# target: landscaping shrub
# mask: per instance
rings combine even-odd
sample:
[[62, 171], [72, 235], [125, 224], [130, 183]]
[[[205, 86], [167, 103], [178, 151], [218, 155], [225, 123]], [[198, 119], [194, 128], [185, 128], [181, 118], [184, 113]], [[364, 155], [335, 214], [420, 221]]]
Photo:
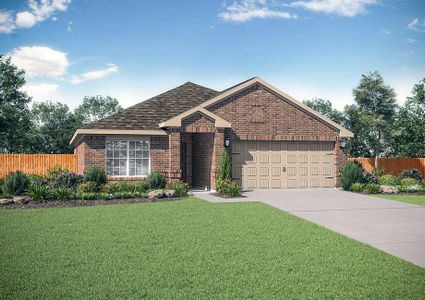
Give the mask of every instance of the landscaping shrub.
[[363, 176], [364, 176], [364, 182], [367, 183], [372, 183], [377, 184], [379, 179], [379, 177], [373, 172], [365, 172]]
[[52, 194], [48, 186], [44, 185], [32, 185], [26, 192], [25, 194], [30, 197], [33, 201], [37, 201], [38, 202], [51, 199], [53, 195]]
[[420, 185], [420, 183], [417, 179], [411, 178], [404, 178], [400, 180], [400, 184], [403, 186], [409, 186]]
[[35, 185], [49, 185], [49, 183], [46, 177], [41, 175], [31, 174], [26, 174], [27, 177], [29, 181], [29, 184], [30, 186]]
[[413, 168], [411, 169], [407, 169], [401, 172], [400, 176], [399, 174], [399, 179], [401, 180], [407, 178], [411, 178], [415, 179], [419, 181], [422, 181], [423, 179], [423, 177], [419, 170]]
[[80, 184], [83, 180], [83, 176], [77, 174], [72, 172], [62, 172], [64, 173], [59, 173], [54, 179], [52, 183], [53, 183], [53, 187], [58, 188], [68, 188], [73, 189], [75, 190], [79, 183]]
[[14, 195], [14, 196], [22, 194], [25, 191], [29, 184], [29, 181], [27, 177], [23, 172], [19, 171], [14, 171], [16, 172], [10, 172], [4, 180], [3, 186], [2, 188], [2, 192], [6, 194]]
[[163, 189], [165, 186], [165, 176], [161, 173], [158, 171], [154, 171], [149, 174], [147, 178], [147, 183], [150, 189]]
[[127, 191], [131, 193], [145, 193], [149, 188], [149, 186], [145, 183], [137, 182], [133, 182], [127, 186]]
[[56, 199], [61, 200], [68, 200], [73, 198], [73, 192], [71, 188], [56, 188], [58, 189], [53, 189], [52, 192], [54, 195]]
[[82, 193], [93, 193], [98, 191], [99, 189], [95, 182], [86, 182], [78, 185], [77, 189], [77, 193], [81, 194]]
[[84, 180], [87, 182], [93, 182], [99, 187], [104, 184], [105, 184], [107, 180], [107, 176], [105, 172], [101, 167], [97, 166], [92, 166], [94, 167], [87, 168], [84, 173]]
[[366, 184], [364, 187], [364, 191], [368, 193], [369, 194], [376, 194], [380, 193], [380, 186], [377, 184]]
[[226, 185], [225, 189], [225, 193], [228, 195], [232, 197], [240, 196], [241, 194], [241, 190], [239, 186], [235, 183], [231, 181]]
[[350, 161], [346, 163], [341, 172], [341, 183], [344, 190], [349, 190], [353, 183], [363, 183], [364, 181], [363, 173], [364, 173], [362, 166], [356, 161]]
[[174, 190], [175, 192], [175, 196], [182, 197], [187, 196], [189, 185], [188, 184], [181, 181], [177, 181], [173, 182], [168, 185], [168, 189]]
[[384, 175], [385, 175], [385, 170], [378, 167], [374, 167], [372, 173], [379, 178], [380, 177]]
[[127, 199], [134, 198], [134, 194], [130, 192], [118, 192], [114, 194], [114, 198], [119, 199]]
[[231, 178], [231, 169], [229, 153], [228, 153], [227, 149], [224, 149], [221, 155], [219, 165], [217, 172], [217, 181], [222, 180], [230, 180]]
[[237, 196], [241, 195], [241, 190], [239, 186], [235, 183], [230, 180], [221, 180], [217, 182], [217, 186], [216, 188], [218, 193], [223, 194], [234, 197]]
[[83, 200], [97, 200], [99, 198], [98, 193], [92, 192], [85, 192], [81, 193], [77, 193], [77, 198]]
[[363, 192], [365, 188], [365, 184], [361, 183], [355, 183], [351, 186], [350, 190], [354, 192]]
[[381, 185], [385, 185], [396, 186], [400, 184], [400, 182], [398, 178], [394, 175], [388, 174], [389, 175], [384, 175], [379, 178], [378, 183]]
[[54, 181], [56, 177], [60, 174], [69, 172], [68, 169], [62, 167], [58, 165], [52, 168], [51, 168], [47, 171], [46, 178], [49, 181]]

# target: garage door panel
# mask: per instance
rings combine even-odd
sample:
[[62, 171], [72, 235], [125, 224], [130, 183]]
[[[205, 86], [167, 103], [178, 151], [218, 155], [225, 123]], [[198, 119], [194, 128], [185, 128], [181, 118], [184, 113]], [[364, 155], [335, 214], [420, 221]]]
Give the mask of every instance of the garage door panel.
[[260, 167], [259, 170], [260, 168], [260, 173], [259, 171], [260, 176], [269, 176], [269, 167]]
[[280, 189], [281, 187], [281, 180], [279, 179], [272, 179], [271, 182], [271, 188]]
[[232, 174], [238, 184], [241, 184], [243, 189], [305, 188], [333, 187], [334, 181], [333, 175], [334, 169], [333, 161], [334, 161], [333, 151], [334, 143], [330, 142], [289, 142], [267, 141], [235, 141], [233, 146], [232, 165]]
[[271, 167], [271, 173], [272, 177], [281, 177], [281, 173], [282, 167], [278, 166], [274, 166], [276, 167]]

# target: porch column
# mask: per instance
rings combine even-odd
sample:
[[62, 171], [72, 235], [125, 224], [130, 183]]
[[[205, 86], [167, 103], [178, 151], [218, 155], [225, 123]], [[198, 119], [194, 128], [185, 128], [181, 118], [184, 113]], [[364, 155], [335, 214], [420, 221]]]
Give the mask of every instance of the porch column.
[[211, 183], [210, 185], [212, 190], [216, 190], [216, 185], [217, 175], [220, 159], [220, 157], [224, 149], [224, 129], [217, 129], [214, 135], [213, 153], [212, 156], [211, 177]]
[[169, 134], [169, 173], [168, 175], [169, 181], [173, 181], [180, 180], [181, 178], [181, 139], [180, 128], [176, 129], [172, 129]]

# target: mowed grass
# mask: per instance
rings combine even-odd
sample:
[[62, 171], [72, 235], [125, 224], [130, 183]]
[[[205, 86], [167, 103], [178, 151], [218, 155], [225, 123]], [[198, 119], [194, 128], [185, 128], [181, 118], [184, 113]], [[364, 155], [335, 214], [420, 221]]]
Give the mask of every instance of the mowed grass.
[[386, 199], [398, 201], [405, 202], [418, 205], [425, 206], [425, 195], [378, 195], [378, 197], [384, 198]]
[[0, 210], [1, 239], [0, 250], [0, 294], [2, 299], [42, 298], [255, 298], [312, 298], [423, 299], [425, 294], [425, 270], [387, 254], [261, 203], [235, 203], [213, 204], [194, 198], [176, 202], [33, 210]]

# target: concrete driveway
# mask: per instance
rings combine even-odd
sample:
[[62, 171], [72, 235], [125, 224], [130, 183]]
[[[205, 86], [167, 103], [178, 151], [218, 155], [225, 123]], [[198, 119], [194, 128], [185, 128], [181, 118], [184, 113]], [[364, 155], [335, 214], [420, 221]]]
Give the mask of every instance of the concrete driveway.
[[[317, 224], [334, 231], [367, 244], [425, 268], [425, 207], [363, 195], [343, 191], [335, 189], [307, 189], [305, 190], [261, 190], [244, 193], [247, 197], [239, 200], [246, 201], [252, 201], [257, 200]], [[203, 193], [195, 193], [199, 197], [212, 202], [225, 202], [229, 201]], [[239, 201], [236, 198], [230, 201]]]

